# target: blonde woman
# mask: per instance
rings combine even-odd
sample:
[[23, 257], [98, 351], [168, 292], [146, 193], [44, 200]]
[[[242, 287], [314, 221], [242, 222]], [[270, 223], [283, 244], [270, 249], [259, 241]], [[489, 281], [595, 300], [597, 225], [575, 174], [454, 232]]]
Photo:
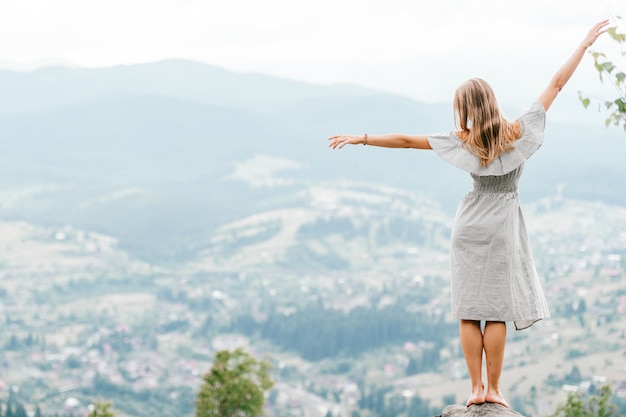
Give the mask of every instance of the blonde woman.
[[[517, 330], [525, 329], [550, 315], [544, 294], [535, 267], [518, 195], [518, 185], [525, 161], [541, 146], [544, 134], [545, 114], [560, 91], [574, 73], [586, 51], [605, 30], [608, 20], [595, 24], [572, 55], [558, 71], [536, 101], [517, 120], [510, 122], [503, 118], [492, 89], [485, 81], [477, 78], [468, 80], [456, 90], [453, 103], [456, 131], [445, 134], [423, 135], [390, 134], [380, 135], [337, 135], [329, 138], [329, 148], [340, 149], [349, 143], [392, 148], [432, 149], [447, 162], [469, 173], [473, 180], [473, 190], [465, 196], [458, 207], [451, 238], [451, 267], [452, 315], [460, 321], [459, 331], [461, 344], [471, 381], [471, 392], [466, 406], [490, 402], [509, 407], [501, 392], [500, 385], [506, 338], [506, 322], [513, 322]], [[485, 390], [482, 378], [483, 350], [486, 358], [487, 386]]]

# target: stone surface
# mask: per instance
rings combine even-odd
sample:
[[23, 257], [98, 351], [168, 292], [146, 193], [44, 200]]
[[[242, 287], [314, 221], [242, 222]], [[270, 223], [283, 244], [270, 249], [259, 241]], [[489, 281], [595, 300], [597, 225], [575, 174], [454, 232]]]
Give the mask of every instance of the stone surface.
[[462, 405], [453, 405], [447, 406], [439, 417], [525, 417], [519, 413], [495, 403], [485, 403], [479, 405], [475, 404], [469, 407]]

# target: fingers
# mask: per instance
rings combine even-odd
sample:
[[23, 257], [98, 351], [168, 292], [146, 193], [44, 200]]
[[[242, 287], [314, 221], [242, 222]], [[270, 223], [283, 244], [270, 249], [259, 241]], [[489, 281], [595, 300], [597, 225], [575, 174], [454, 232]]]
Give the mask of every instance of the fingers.
[[339, 140], [337, 136], [329, 138], [329, 141], [331, 141], [328, 146], [329, 147], [333, 149], [337, 149], [339, 146], [340, 150], [342, 146], [339, 145], [341, 145], [341, 141]]
[[586, 47], [590, 47], [594, 43], [598, 37], [606, 31], [606, 27], [609, 23], [608, 19], [599, 22], [594, 25], [590, 30], [584, 42]]
[[606, 26], [609, 22], [609, 19], [605, 19], [599, 22], [594, 25], [594, 28], [598, 28], [602, 26]]
[[344, 140], [337, 140], [332, 144], [332, 148], [335, 149], [342, 149], [348, 142]]
[[349, 139], [350, 138], [345, 135], [335, 135], [328, 138], [330, 142], [328, 146], [329, 147], [333, 149], [342, 149], [348, 142], [349, 144]]
[[596, 34], [596, 37], [605, 32], [606, 31], [605, 27], [609, 24], [609, 20], [607, 19], [598, 23], [593, 27], [592, 32]]

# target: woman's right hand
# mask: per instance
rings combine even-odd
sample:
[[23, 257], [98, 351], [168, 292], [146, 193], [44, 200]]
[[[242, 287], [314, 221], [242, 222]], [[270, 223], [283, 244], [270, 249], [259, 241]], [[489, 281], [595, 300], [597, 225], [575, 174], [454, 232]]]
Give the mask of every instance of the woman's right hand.
[[328, 138], [329, 142], [330, 141], [328, 146], [333, 149], [339, 149], [343, 148], [346, 144], [365, 144], [365, 135], [335, 135]]

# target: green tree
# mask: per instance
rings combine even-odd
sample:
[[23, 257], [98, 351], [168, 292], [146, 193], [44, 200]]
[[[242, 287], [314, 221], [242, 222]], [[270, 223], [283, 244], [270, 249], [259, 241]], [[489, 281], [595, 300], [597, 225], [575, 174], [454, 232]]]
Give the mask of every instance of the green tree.
[[414, 396], [411, 400], [410, 406], [408, 414], [409, 417], [421, 417], [429, 415], [430, 409], [428, 402], [424, 400], [418, 396]]
[[[606, 127], [612, 124], [616, 126], [622, 125], [626, 132], [626, 73], [615, 64], [612, 59], [602, 52], [591, 50], [589, 52], [592, 56], [594, 60], [594, 67], [598, 71], [601, 82], [604, 83], [606, 79], [616, 89], [617, 98], [607, 99], [599, 99], [599, 109], [603, 106], [610, 112], [605, 122]], [[622, 58], [626, 58], [626, 34], [617, 33], [617, 26], [607, 28], [607, 33], [611, 39], [618, 43]], [[579, 91], [579, 97], [584, 107], [587, 108], [591, 102], [591, 99]], [[618, 15], [616, 19], [622, 19]]]
[[224, 350], [217, 352], [212, 368], [204, 377], [204, 381], [199, 390], [196, 402], [196, 417], [259, 417], [262, 413], [265, 400], [264, 394], [271, 389], [274, 384], [269, 375], [271, 366], [266, 360], [258, 361], [240, 348], [234, 351]]
[[406, 375], [413, 375], [418, 373], [419, 371], [419, 366], [417, 360], [413, 357], [411, 357], [405, 371]]
[[581, 394], [576, 394], [570, 393], [565, 404], [559, 405], [551, 417], [622, 417], [618, 412], [616, 406], [611, 402], [612, 392], [610, 386], [606, 385], [599, 390], [598, 394], [589, 397], [586, 402]]
[[88, 417], [115, 417], [115, 415], [110, 409], [111, 405], [108, 403], [100, 403], [96, 402], [92, 411], [88, 415]]
[[11, 402], [8, 402], [7, 404], [7, 408], [6, 408], [4, 416], [7, 417], [14, 417], [14, 413], [13, 411]]
[[34, 417], [42, 417], [42, 415], [41, 410], [39, 406], [36, 406], [36, 408], [35, 412]]
[[28, 416], [22, 403], [18, 403], [16, 406], [15, 412], [13, 413], [14, 417], [28, 417]]

